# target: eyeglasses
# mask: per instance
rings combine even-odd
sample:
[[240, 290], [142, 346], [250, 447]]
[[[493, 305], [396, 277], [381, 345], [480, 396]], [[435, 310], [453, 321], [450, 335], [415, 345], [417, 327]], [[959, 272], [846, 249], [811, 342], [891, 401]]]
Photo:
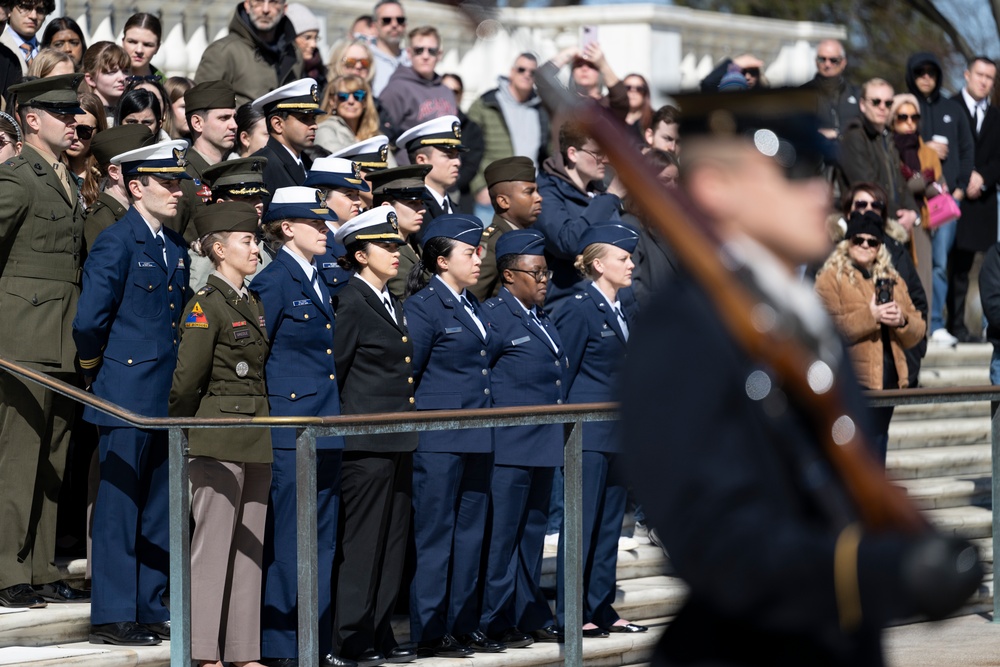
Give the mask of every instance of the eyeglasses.
[[351, 69], [358, 68], [369, 69], [371, 65], [371, 61], [366, 58], [359, 59], [353, 58], [343, 58], [342, 63], [346, 68]]
[[638, 92], [644, 94], [648, 92], [645, 86], [641, 85], [626, 85], [625, 87], [627, 91], [632, 92]]
[[884, 202], [877, 200], [870, 201], [860, 200], [855, 200], [853, 203], [853, 209], [860, 212], [870, 208], [870, 209], [880, 211], [884, 209]]
[[840, 64], [844, 59], [843, 57], [834, 57], [816, 56], [816, 62], [819, 63], [827, 62], [831, 64], [836, 65]]
[[337, 92], [336, 95], [339, 102], [343, 103], [348, 101], [352, 97], [359, 103], [363, 102], [367, 94], [365, 90], [359, 89], [349, 92]]
[[163, 78], [159, 75], [130, 75], [126, 77], [126, 83], [131, 84], [147, 82], [160, 82]]
[[914, 123], [918, 122], [921, 118], [921, 114], [917, 113], [911, 114], [898, 113], [896, 117], [897, 122], [904, 122], [912, 120]]
[[532, 277], [536, 283], [540, 283], [544, 281], [550, 281], [555, 273], [551, 270], [536, 269], [531, 271], [522, 269], [509, 268], [510, 271], [525, 273], [532, 276]]
[[82, 140], [86, 141], [91, 139], [93, 135], [96, 131], [96, 127], [82, 124], [77, 124], [75, 127], [77, 137]]
[[884, 106], [885, 108], [889, 108], [891, 104], [892, 100], [890, 99], [883, 100], [881, 99], [875, 98], [873, 99], [866, 99], [866, 101], [873, 106], [876, 107]]
[[522, 67], [518, 66], [515, 71], [519, 74], [527, 74], [533, 77], [536, 70], [535, 68]]
[[859, 247], [863, 246], [869, 248], [876, 249], [881, 246], [881, 241], [875, 238], [856, 235], [851, 238], [852, 244]]
[[407, 20], [405, 16], [397, 17], [389, 16], [391, 17], [381, 17], [381, 22], [383, 26], [388, 26], [395, 22], [401, 26], [405, 26]]
[[5, 135], [0, 134], [0, 149], [2, 149], [9, 145], [13, 145], [15, 142], [11, 140]]
[[22, 2], [15, 5], [17, 9], [26, 14], [34, 12], [41, 16], [47, 15], [48, 13], [45, 9], [44, 4], [38, 4], [30, 2]]
[[929, 76], [935, 78], [937, 77], [937, 71], [932, 67], [922, 67], [914, 71], [915, 78], [920, 78], [925, 76]]
[[440, 51], [440, 47], [410, 47], [414, 55], [419, 56], [423, 55], [426, 51], [430, 56], [435, 57], [439, 55]]
[[747, 68], [742, 70], [744, 77], [760, 78], [760, 69], [756, 67]]
[[590, 155], [596, 162], [602, 163], [607, 160], [607, 155], [602, 152], [594, 151], [580, 147], [578, 150], [586, 153]]

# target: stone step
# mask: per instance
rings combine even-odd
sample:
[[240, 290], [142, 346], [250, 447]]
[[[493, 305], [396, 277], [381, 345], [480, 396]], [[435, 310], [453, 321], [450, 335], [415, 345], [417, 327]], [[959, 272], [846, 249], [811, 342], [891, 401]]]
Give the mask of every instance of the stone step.
[[0, 648], [0, 666], [14, 665], [33, 667], [167, 667], [170, 663], [170, 654], [169, 641], [153, 647], [138, 647], [98, 646], [83, 642], [41, 647], [14, 647]]
[[[668, 560], [660, 548], [647, 543], [641, 545], [635, 550], [618, 552], [617, 573], [617, 579], [619, 583], [633, 579], [662, 575], [667, 573]], [[543, 560], [541, 586], [555, 589], [556, 581], [557, 560], [555, 556], [546, 556]]]
[[955, 477], [940, 477], [904, 480], [896, 482], [906, 490], [908, 495], [920, 509], [936, 509], [966, 506], [990, 507], [991, 501], [991, 475], [970, 475]]
[[920, 370], [947, 367], [969, 366], [988, 369], [992, 354], [992, 345], [987, 343], [962, 343], [952, 348], [933, 344], [929, 344]]
[[977, 445], [960, 445], [945, 447], [931, 447], [919, 449], [898, 449], [889, 451], [887, 455], [887, 473], [892, 479], [897, 480], [978, 474], [987, 474], [991, 472], [991, 447], [988, 443]]
[[988, 508], [969, 506], [925, 510], [924, 514], [934, 526], [944, 533], [970, 539], [992, 537], [992, 513]]
[[980, 417], [990, 418], [990, 403], [982, 401], [963, 402], [897, 406], [894, 410], [892, 424], [913, 421], [937, 419]]
[[929, 419], [922, 421], [891, 421], [889, 429], [889, 449], [907, 449], [961, 445], [987, 444], [991, 442], [991, 421], [988, 415], [984, 417], [944, 418]]
[[989, 362], [981, 366], [934, 367], [930, 368], [922, 367], [919, 374], [919, 383], [921, 387], [934, 388], [976, 386], [989, 385]]

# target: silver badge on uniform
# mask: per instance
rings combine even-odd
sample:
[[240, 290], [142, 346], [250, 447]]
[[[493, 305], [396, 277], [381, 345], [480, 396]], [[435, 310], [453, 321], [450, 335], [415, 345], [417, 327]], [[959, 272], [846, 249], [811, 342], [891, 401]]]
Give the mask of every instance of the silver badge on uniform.
[[236, 372], [238, 376], [242, 378], [247, 376], [249, 372], [249, 365], [244, 361], [240, 361], [236, 366]]

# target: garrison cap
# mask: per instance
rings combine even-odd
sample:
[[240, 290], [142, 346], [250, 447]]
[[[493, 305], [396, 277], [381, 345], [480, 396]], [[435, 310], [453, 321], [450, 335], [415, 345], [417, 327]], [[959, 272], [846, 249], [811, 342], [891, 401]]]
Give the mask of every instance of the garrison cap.
[[391, 206], [385, 205], [371, 208], [343, 224], [335, 233], [335, 240], [345, 246], [355, 241], [371, 241], [401, 244], [405, 243], [399, 233], [397, 217], [396, 213]]
[[326, 207], [324, 193], [316, 188], [301, 186], [290, 186], [276, 189], [266, 212], [263, 217], [263, 222], [293, 219], [312, 219], [325, 221], [330, 231], [337, 231], [331, 223], [338, 219], [335, 213]]
[[824, 137], [819, 131], [820, 125], [816, 113], [819, 98], [815, 90], [796, 88], [755, 89], [737, 95], [699, 94], [678, 94], [673, 97], [680, 109], [679, 131], [683, 137], [745, 138], [760, 153], [775, 160], [784, 169], [789, 179], [818, 176], [823, 162], [835, 159], [836, 143]]
[[359, 164], [349, 159], [333, 157], [317, 158], [313, 163], [303, 185], [313, 187], [337, 187], [368, 192], [370, 189], [363, 176]]
[[169, 180], [192, 179], [185, 171], [187, 161], [185, 156], [188, 143], [183, 140], [171, 140], [153, 144], [119, 154], [111, 158], [111, 164], [121, 164], [123, 176], [150, 175]]
[[204, 206], [197, 207], [194, 216], [195, 228], [199, 239], [211, 233], [222, 232], [247, 232], [256, 233], [258, 225], [258, 217], [256, 208], [247, 202], [226, 201]]
[[358, 163], [362, 170], [369, 171], [386, 169], [388, 165], [388, 138], [384, 135], [378, 135], [346, 147], [330, 155], [330, 157], [346, 158]]
[[581, 236], [578, 253], [582, 254], [586, 247], [595, 243], [603, 243], [610, 244], [632, 253], [638, 244], [639, 234], [635, 227], [627, 223], [619, 221], [596, 222], [586, 229]]
[[55, 113], [67, 115], [76, 115], [85, 113], [80, 105], [77, 94], [77, 88], [84, 75], [81, 74], [67, 74], [63, 75], [40, 78], [10, 86], [8, 90], [16, 95], [17, 105], [41, 108]]
[[314, 79], [306, 77], [280, 87], [252, 101], [252, 107], [268, 116], [283, 111], [312, 114], [326, 114], [320, 109], [318, 95], [318, 85]]
[[100, 132], [95, 133], [91, 142], [91, 152], [100, 166], [104, 167], [110, 164], [114, 156], [156, 143], [156, 137], [147, 126], [137, 123], [112, 127]]
[[370, 174], [368, 178], [372, 185], [372, 193], [383, 199], [390, 199], [413, 200], [422, 199], [426, 200], [429, 196], [424, 179], [433, 167], [425, 165], [409, 165], [386, 170]]
[[249, 157], [231, 160], [225, 160], [209, 167], [202, 172], [202, 180], [208, 184], [213, 191], [221, 190], [230, 196], [250, 196], [260, 194], [269, 194], [263, 179], [263, 170], [268, 160], [264, 157]]
[[461, 150], [465, 149], [461, 142], [461, 124], [459, 118], [454, 115], [446, 115], [422, 123], [401, 134], [396, 141], [397, 146], [411, 152], [427, 146], [435, 146], [443, 148], [455, 148]]
[[491, 162], [484, 170], [484, 177], [489, 188], [498, 183], [514, 181], [536, 182], [536, 169], [530, 158], [519, 156], [512, 156]]
[[423, 247], [431, 239], [437, 237], [450, 238], [474, 246], [478, 246], [483, 233], [482, 223], [478, 218], [465, 214], [446, 214], [433, 219], [424, 229], [422, 243]]
[[532, 229], [518, 229], [504, 233], [497, 239], [495, 251], [497, 259], [506, 255], [533, 255], [540, 256], [544, 254], [545, 238], [540, 232]]
[[194, 111], [212, 109], [236, 109], [235, 91], [232, 85], [224, 81], [205, 81], [196, 85], [184, 93], [186, 115]]

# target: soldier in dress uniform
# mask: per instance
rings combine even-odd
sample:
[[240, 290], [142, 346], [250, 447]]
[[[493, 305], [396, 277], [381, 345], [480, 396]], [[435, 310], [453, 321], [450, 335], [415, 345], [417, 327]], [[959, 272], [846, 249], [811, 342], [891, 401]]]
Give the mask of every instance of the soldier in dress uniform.
[[428, 209], [425, 216], [428, 221], [445, 214], [457, 213], [458, 205], [451, 200], [447, 193], [457, 183], [461, 161], [461, 153], [469, 150], [462, 144], [461, 123], [457, 116], [445, 115], [420, 124], [401, 134], [396, 141], [398, 146], [406, 151], [411, 164], [420, 165], [429, 165], [431, 168], [425, 177], [425, 185], [428, 195]]
[[[418, 642], [419, 655], [442, 657], [464, 657], [476, 652], [502, 652], [507, 646], [489, 638], [479, 630], [480, 568], [488, 506], [493, 454], [493, 429], [465, 429], [457, 431], [421, 432], [414, 460], [413, 490], [414, 534], [416, 565], [410, 595], [411, 638]], [[426, 230], [422, 261], [411, 271], [410, 288], [420, 283], [424, 263], [433, 275], [427, 286], [413, 294], [403, 305], [414, 346], [413, 364], [417, 410], [483, 408], [492, 406], [489, 368], [500, 346], [500, 337], [487, 328], [484, 314], [477, 300], [466, 291], [478, 278], [478, 247], [483, 227], [478, 218], [460, 213], [438, 217]]]
[[[191, 506], [194, 529], [191, 541], [191, 657], [200, 665], [219, 665], [221, 660], [240, 665], [260, 659], [260, 616], [263, 543], [272, 461], [270, 429], [264, 428], [192, 429], [188, 432], [192, 494]], [[210, 257], [215, 269], [185, 307], [178, 355], [169, 396], [170, 417], [265, 417], [269, 415], [265, 381], [265, 367], [269, 346], [264, 309], [256, 295], [245, 287], [245, 279], [255, 271], [259, 252], [256, 240], [258, 216], [253, 206], [244, 202], [221, 202], [199, 210], [194, 221], [202, 252]]]
[[[273, 192], [280, 188], [303, 185], [312, 161], [306, 152], [314, 143], [318, 115], [324, 114], [319, 105], [316, 80], [307, 77], [285, 85], [254, 100], [251, 106], [264, 114], [269, 136], [267, 144], [253, 155], [268, 158], [264, 173], [264, 180], [269, 190]], [[265, 210], [269, 201], [265, 196]]]
[[[0, 356], [76, 385], [76, 348], [71, 335], [71, 315], [75, 312], [80, 291], [84, 215], [76, 187], [59, 157], [75, 136], [76, 114], [82, 114], [75, 91], [79, 75], [62, 75], [10, 86], [20, 105], [18, 114], [25, 141], [21, 153], [0, 166], [0, 320]], [[88, 597], [64, 583], [54, 564], [57, 506], [75, 408], [73, 401], [8, 373], [0, 373], [0, 512], [4, 517], [4, 537], [0, 542], [0, 605], [11, 607], [44, 607], [47, 601], [76, 601]]]
[[[389, 153], [389, 141], [385, 135], [379, 135], [348, 146], [328, 156], [349, 159], [358, 164], [366, 181], [371, 188], [368, 176], [373, 173], [397, 166], [394, 159]], [[373, 204], [371, 192], [362, 192], [361, 197], [364, 209], [371, 208]]]
[[429, 195], [424, 185], [424, 178], [430, 170], [429, 165], [410, 165], [381, 171], [370, 175], [369, 179], [373, 189], [373, 202], [375, 206], [390, 204], [396, 213], [400, 235], [404, 242], [400, 249], [399, 272], [389, 280], [389, 289], [398, 300], [403, 301], [407, 298], [406, 284], [409, 273], [419, 260], [420, 248], [417, 237], [422, 227], [429, 202]]
[[481, 243], [483, 247], [482, 263], [479, 281], [470, 291], [482, 301], [498, 294], [502, 286], [497, 267], [496, 247], [499, 239], [505, 233], [512, 230], [525, 229], [533, 225], [541, 211], [542, 198], [535, 183], [535, 169], [531, 159], [520, 156], [514, 156], [494, 161], [485, 168], [484, 175], [494, 209], [493, 221], [484, 231]]
[[[125, 216], [98, 236], [84, 266], [83, 289], [73, 328], [84, 376], [96, 396], [148, 417], [165, 417], [179, 338], [178, 327], [188, 291], [187, 247], [182, 238], [165, 225], [176, 213], [181, 192], [178, 181], [187, 178], [183, 156], [185, 141], [167, 141], [114, 156], [128, 188], [131, 205]], [[91, 643], [150, 645], [169, 637], [169, 613], [161, 598], [166, 594], [169, 557], [167, 431], [133, 428], [110, 416], [87, 407], [83, 418], [99, 427], [100, 482], [93, 523]]]
[[[210, 202], [237, 201], [248, 203], [256, 209], [259, 219], [263, 212], [263, 198], [268, 192], [263, 182], [263, 170], [267, 160], [262, 157], [250, 157], [223, 161], [207, 167], [202, 175], [203, 184], [211, 190]], [[195, 243], [189, 251], [191, 270], [191, 289], [197, 289], [204, 284], [213, 267], [211, 259], [196, 252], [199, 248]], [[256, 270], [258, 274], [271, 260], [274, 254], [258, 239], [259, 256]]]
[[120, 166], [111, 163], [112, 158], [116, 155], [156, 143], [157, 139], [144, 124], [130, 124], [110, 128], [95, 134], [91, 142], [91, 152], [106, 183], [98, 198], [87, 211], [84, 229], [85, 246], [88, 250], [102, 231], [124, 216], [130, 204], [126, 185], [121, 173]]
[[[496, 428], [494, 469], [491, 484], [492, 518], [480, 628], [492, 638], [511, 647], [527, 646], [534, 641], [559, 641], [563, 638], [540, 587], [542, 558], [554, 469], [563, 465], [564, 434], [562, 424]], [[484, 311], [490, 330], [502, 341], [502, 348], [491, 369], [491, 393], [495, 406], [551, 405], [564, 403], [568, 381], [568, 361], [558, 332], [542, 309], [550, 275], [544, 256], [545, 239], [538, 231], [516, 228], [499, 236], [496, 246], [497, 269], [502, 286], [498, 295], [486, 301]]]
[[[884, 665], [879, 631], [891, 619], [946, 615], [961, 606], [976, 589], [982, 574], [975, 548], [960, 539], [946, 538], [899, 509], [878, 532], [861, 515], [867, 508], [847, 489], [860, 478], [849, 480], [828, 452], [849, 443], [853, 456], [865, 456], [864, 446], [844, 440], [866, 430], [865, 406], [844, 347], [811, 286], [800, 283], [798, 267], [821, 261], [830, 250], [824, 223], [829, 207], [828, 188], [818, 168], [829, 153], [820, 134], [814, 94], [774, 90], [727, 95], [677, 95], [684, 141], [683, 188], [723, 246], [709, 261], [724, 261], [755, 302], [745, 327], [759, 331], [778, 325], [774, 335], [799, 341], [806, 353], [810, 385], [819, 396], [834, 391], [836, 410], [822, 417], [837, 426], [831, 434], [779, 371], [746, 350], [734, 332], [732, 307], [723, 313], [715, 295], [683, 268], [668, 289], [654, 296], [635, 330], [623, 379], [623, 423], [628, 475], [651, 526], [656, 528], [678, 574], [691, 587], [686, 602], [665, 633], [652, 661], [654, 665]], [[865, 466], [877, 480], [876, 463]]]
[[[365, 180], [358, 164], [348, 159], [327, 157], [316, 159], [305, 182], [305, 186], [318, 188], [325, 191], [325, 202], [328, 208], [332, 210], [336, 217], [333, 226], [337, 229], [349, 220], [360, 214], [362, 205], [361, 194], [370, 191], [370, 187]], [[345, 252], [344, 246], [337, 242], [333, 230], [327, 236], [327, 250], [323, 255], [316, 258], [317, 265], [333, 297], [346, 285], [351, 275], [351, 271], [339, 265], [338, 260]]]
[[[265, 236], [274, 247], [280, 247], [273, 262], [250, 283], [263, 302], [272, 343], [267, 369], [267, 390], [273, 416], [334, 416], [340, 414], [340, 399], [333, 351], [335, 331], [334, 311], [330, 292], [320, 275], [315, 259], [325, 252], [327, 235], [336, 216], [325, 206], [323, 192], [315, 188], [296, 186], [276, 190], [263, 220]], [[272, 429], [274, 457], [267, 528], [265, 536], [265, 573], [262, 622], [262, 652], [270, 665], [296, 665], [297, 650], [296, 451], [295, 431], [291, 429]], [[319, 647], [322, 666], [355, 664], [333, 655], [331, 583], [340, 503], [340, 472], [344, 438], [337, 435], [316, 438]]]

